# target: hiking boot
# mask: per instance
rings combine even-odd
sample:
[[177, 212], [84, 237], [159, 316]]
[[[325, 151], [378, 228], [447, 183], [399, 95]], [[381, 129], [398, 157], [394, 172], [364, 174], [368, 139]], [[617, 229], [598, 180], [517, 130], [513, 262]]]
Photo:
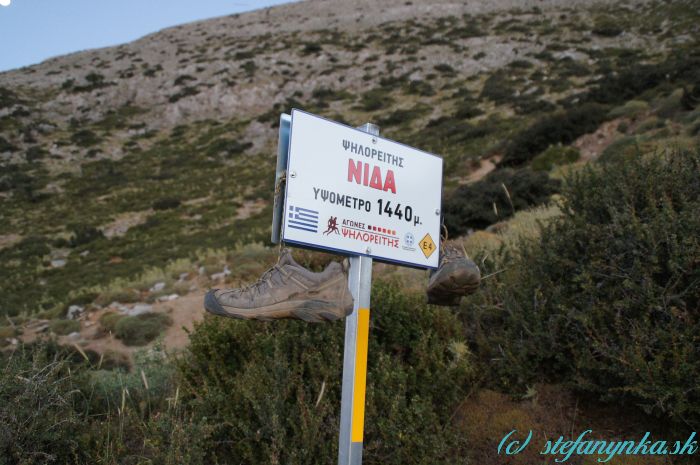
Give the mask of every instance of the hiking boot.
[[277, 264], [263, 274], [261, 278], [253, 284], [240, 289], [212, 289], [206, 295], [204, 301], [205, 309], [212, 314], [239, 319], [269, 320], [287, 318], [301, 319], [308, 322], [320, 322], [340, 319], [351, 313], [353, 308], [353, 299], [348, 288], [347, 269], [347, 260], [342, 264], [335, 262], [330, 263], [321, 273], [315, 273], [307, 270], [294, 261], [289, 250], [284, 249]]
[[441, 255], [438, 269], [431, 274], [427, 290], [428, 303], [436, 305], [449, 306], [458, 306], [462, 297], [473, 293], [478, 289], [481, 278], [480, 270], [474, 262], [468, 258], [461, 247], [445, 244]]

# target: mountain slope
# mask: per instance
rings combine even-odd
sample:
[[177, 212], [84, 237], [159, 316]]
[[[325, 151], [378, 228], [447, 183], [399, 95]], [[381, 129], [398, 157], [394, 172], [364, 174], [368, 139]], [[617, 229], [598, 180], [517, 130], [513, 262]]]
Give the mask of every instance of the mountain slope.
[[[378, 123], [385, 135], [445, 156], [447, 193], [466, 180], [482, 158], [503, 154], [509, 138], [515, 138], [537, 120], [575, 106], [583, 94], [643, 66], [675, 66], [697, 51], [699, 15], [692, 1], [599, 3], [590, 1], [407, 2], [344, 2], [337, 0], [303, 2], [170, 28], [128, 44], [55, 58], [31, 67], [0, 74], [0, 198], [3, 220], [0, 225], [0, 313], [63, 309], [72, 302], [89, 301], [109, 283], [178, 258], [193, 257], [198, 250], [267, 241], [278, 114], [295, 106], [355, 125], [369, 120]], [[693, 85], [686, 70], [637, 88], [624, 99], [679, 99], [683, 84]], [[600, 110], [594, 121], [603, 121], [617, 101]], [[669, 131], [686, 131], [669, 123]]]

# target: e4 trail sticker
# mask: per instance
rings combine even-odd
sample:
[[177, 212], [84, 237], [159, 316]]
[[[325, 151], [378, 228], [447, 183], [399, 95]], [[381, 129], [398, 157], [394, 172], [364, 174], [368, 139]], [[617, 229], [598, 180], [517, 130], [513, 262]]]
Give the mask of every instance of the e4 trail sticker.
[[436, 246], [432, 238], [428, 232], [421, 240], [419, 246], [426, 258], [428, 258], [432, 255], [436, 248]]

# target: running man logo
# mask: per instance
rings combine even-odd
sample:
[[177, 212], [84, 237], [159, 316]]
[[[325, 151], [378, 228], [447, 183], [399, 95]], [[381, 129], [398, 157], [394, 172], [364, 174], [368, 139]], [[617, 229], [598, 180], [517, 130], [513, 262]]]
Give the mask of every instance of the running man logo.
[[436, 246], [432, 238], [428, 232], [421, 240], [419, 245], [426, 258], [429, 258], [435, 250]]
[[288, 227], [305, 231], [316, 233], [318, 229], [318, 223], [319, 215], [318, 211], [308, 209], [299, 207], [295, 207], [290, 205], [289, 208], [287, 225]]
[[335, 217], [331, 216], [328, 221], [327, 226], [327, 230], [322, 234], [327, 235], [328, 235], [335, 231], [336, 234], [340, 234], [337, 225], [337, 217]]

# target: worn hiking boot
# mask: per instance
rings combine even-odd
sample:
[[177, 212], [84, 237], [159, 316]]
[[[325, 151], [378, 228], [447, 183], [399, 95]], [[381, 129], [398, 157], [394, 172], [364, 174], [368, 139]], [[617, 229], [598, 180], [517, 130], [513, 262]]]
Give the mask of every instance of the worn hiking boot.
[[310, 322], [320, 322], [342, 318], [353, 311], [353, 299], [348, 289], [347, 270], [347, 261], [342, 264], [335, 262], [330, 263], [323, 272], [315, 273], [307, 270], [294, 261], [289, 250], [284, 249], [277, 264], [263, 274], [261, 278], [253, 284], [240, 289], [212, 289], [206, 295], [204, 301], [205, 310], [214, 314], [239, 319], [269, 320], [285, 318], [295, 318]]
[[458, 305], [462, 297], [473, 293], [478, 289], [481, 279], [480, 270], [472, 260], [468, 258], [461, 247], [449, 244], [445, 244], [441, 255], [438, 269], [431, 274], [427, 290], [428, 303], [436, 305], [451, 306]]

